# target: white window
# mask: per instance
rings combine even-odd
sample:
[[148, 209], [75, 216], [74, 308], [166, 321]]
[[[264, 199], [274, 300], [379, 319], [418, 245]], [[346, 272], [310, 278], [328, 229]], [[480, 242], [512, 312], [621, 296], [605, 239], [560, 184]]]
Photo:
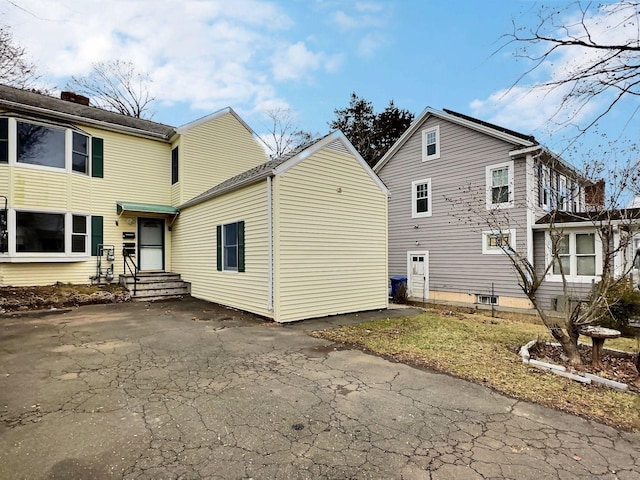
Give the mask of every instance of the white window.
[[216, 262], [218, 271], [245, 272], [245, 244], [244, 240], [245, 224], [244, 220], [216, 226], [217, 248], [217, 260]]
[[57, 171], [77, 172], [82, 174], [89, 175], [90, 165], [90, 136], [72, 129], [3, 117], [0, 121], [0, 162], [31, 168], [36, 168]]
[[539, 164], [538, 174], [539, 176], [539, 193], [538, 206], [548, 211], [550, 207], [550, 196], [551, 192], [550, 175], [550, 168], [542, 164]]
[[482, 232], [482, 254], [503, 254], [515, 251], [516, 245], [516, 229], [509, 229], [507, 230], [486, 231]]
[[567, 280], [575, 282], [590, 282], [602, 273], [602, 251], [601, 242], [597, 234], [593, 232], [566, 232], [561, 234], [547, 233], [547, 261], [553, 263], [548, 276], [550, 281], [561, 281], [563, 275]]
[[570, 183], [571, 186], [569, 195], [570, 197], [570, 208], [572, 212], [580, 212], [581, 207], [580, 200], [580, 188], [578, 184], [574, 179]]
[[48, 212], [19, 210], [9, 209], [7, 225], [7, 238], [6, 253], [0, 256], [1, 261], [18, 262], [77, 261], [89, 257], [90, 241], [89, 215], [66, 212]]
[[569, 207], [568, 195], [567, 186], [567, 181], [566, 177], [562, 175], [558, 175], [558, 192], [557, 190], [558, 199], [557, 206], [563, 211], [568, 211]]
[[514, 172], [514, 161], [493, 165], [486, 167], [486, 199], [487, 209], [502, 208], [508, 208], [513, 207], [514, 201], [514, 182], [513, 178]]
[[425, 179], [412, 182], [412, 218], [428, 217], [432, 215], [432, 204], [431, 183], [431, 179]]
[[422, 131], [422, 155], [423, 161], [432, 159], [436, 159], [440, 157], [440, 145], [439, 126], [435, 126], [435, 127], [428, 129]]
[[499, 297], [494, 295], [485, 295], [477, 294], [476, 297], [476, 303], [480, 304], [489, 305], [499, 305], [499, 300], [498, 302]]

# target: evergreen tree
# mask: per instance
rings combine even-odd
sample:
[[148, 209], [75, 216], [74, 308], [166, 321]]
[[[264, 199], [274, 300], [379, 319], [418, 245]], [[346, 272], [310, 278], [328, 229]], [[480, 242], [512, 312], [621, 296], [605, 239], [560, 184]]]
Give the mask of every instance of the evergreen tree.
[[392, 99], [382, 113], [375, 114], [372, 103], [366, 99], [358, 97], [355, 92], [351, 94], [349, 106], [345, 108], [333, 110], [336, 118], [329, 123], [330, 128], [342, 131], [370, 166], [374, 165], [406, 130], [413, 120], [414, 116], [411, 112], [397, 108]]

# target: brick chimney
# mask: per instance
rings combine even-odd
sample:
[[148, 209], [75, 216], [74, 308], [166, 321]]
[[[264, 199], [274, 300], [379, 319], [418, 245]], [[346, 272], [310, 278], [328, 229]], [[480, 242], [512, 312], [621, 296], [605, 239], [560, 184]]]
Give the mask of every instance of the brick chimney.
[[585, 204], [593, 206], [604, 206], [605, 202], [605, 183], [604, 179], [601, 179], [596, 182], [592, 184], [585, 187]]
[[79, 104], [89, 106], [89, 98], [69, 91], [61, 91], [61, 99], [67, 101]]

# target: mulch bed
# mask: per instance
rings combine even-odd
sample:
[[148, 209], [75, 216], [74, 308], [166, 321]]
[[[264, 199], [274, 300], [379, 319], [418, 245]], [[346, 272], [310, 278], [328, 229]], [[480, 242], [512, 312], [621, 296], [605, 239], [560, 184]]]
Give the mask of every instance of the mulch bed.
[[602, 369], [599, 370], [592, 367], [591, 362], [591, 346], [583, 345], [579, 345], [579, 351], [584, 365], [573, 366], [568, 363], [567, 358], [560, 346], [544, 345], [538, 344], [529, 350], [531, 358], [548, 363], [565, 366], [569, 372], [576, 373], [588, 373], [601, 376], [608, 379], [627, 384], [630, 391], [640, 393], [640, 376], [633, 362], [633, 356], [620, 356], [612, 354], [605, 349], [603, 352], [602, 363]]
[[79, 286], [75, 288], [66, 284], [57, 284], [55, 285], [16, 287], [0, 287], [0, 314], [13, 312], [70, 307], [82, 305], [110, 303], [118, 303], [130, 301], [130, 293], [118, 285], [110, 285], [103, 288], [96, 286]]

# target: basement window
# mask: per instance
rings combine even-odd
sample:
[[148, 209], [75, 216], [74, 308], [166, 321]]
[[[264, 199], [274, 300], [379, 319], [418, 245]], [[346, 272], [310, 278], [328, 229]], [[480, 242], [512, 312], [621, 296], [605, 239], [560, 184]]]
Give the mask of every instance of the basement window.
[[499, 297], [494, 295], [487, 295], [477, 294], [476, 297], [476, 303], [484, 305], [492, 305], [496, 306], [499, 305]]

